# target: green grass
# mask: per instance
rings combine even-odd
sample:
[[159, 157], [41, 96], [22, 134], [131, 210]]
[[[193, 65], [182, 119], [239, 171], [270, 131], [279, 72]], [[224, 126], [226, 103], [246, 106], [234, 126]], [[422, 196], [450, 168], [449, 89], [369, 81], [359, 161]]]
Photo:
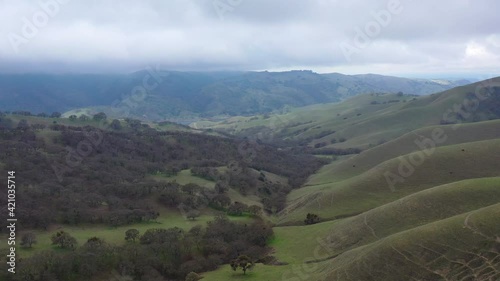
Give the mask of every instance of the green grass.
[[500, 177], [486, 178], [466, 180], [431, 188], [408, 196], [366, 212], [357, 216], [340, 221], [328, 236], [335, 242], [335, 251], [344, 251], [348, 248], [355, 248], [375, 241], [399, 232], [468, 212], [495, 204], [500, 201]]
[[[337, 222], [326, 222], [308, 226], [274, 227], [275, 236], [269, 245], [275, 249], [272, 255], [282, 262], [286, 265], [269, 265], [257, 264], [254, 269], [245, 276], [239, 271], [235, 272], [227, 265], [222, 266], [217, 270], [212, 272], [204, 273], [204, 281], [247, 280], [269, 281], [282, 280], [295, 280], [290, 278], [300, 276], [306, 276], [309, 278], [314, 278], [312, 274], [304, 270], [304, 268], [319, 267], [322, 262], [306, 265], [303, 262], [314, 261], [317, 257], [322, 258], [328, 256], [324, 249], [324, 242], [319, 240], [324, 238], [331, 230]], [[315, 279], [306, 279], [310, 281]]]
[[[370, 280], [386, 280], [391, 281], [410, 280], [408, 276], [417, 276], [423, 280], [442, 280], [435, 272], [445, 275], [452, 281], [452, 275], [465, 274], [476, 275], [478, 279], [463, 279], [467, 280], [497, 280], [480, 278], [488, 264], [498, 263], [499, 249], [495, 236], [500, 232], [500, 204], [494, 204], [486, 207], [420, 225], [407, 230], [402, 230], [367, 244], [349, 249], [335, 250], [335, 245], [343, 243], [328, 233], [335, 230], [348, 220], [329, 222], [308, 226], [274, 227], [276, 237], [271, 243], [275, 250], [274, 255], [281, 261], [289, 262], [283, 266], [274, 266], [257, 264], [255, 268], [245, 276], [239, 271], [234, 273], [228, 265], [221, 266], [218, 270], [202, 274], [205, 280], [223, 281], [230, 280], [334, 280], [347, 281]], [[315, 263], [303, 263], [314, 259], [315, 252], [325, 258]], [[352, 231], [366, 232], [367, 230], [352, 224]], [[462, 261], [470, 263], [468, 267], [460, 264]], [[441, 188], [445, 194], [450, 186]], [[450, 265], [449, 260], [457, 262]], [[323, 242], [317, 242], [320, 238]]]
[[498, 240], [498, 233], [500, 233], [500, 203], [467, 213], [441, 220], [395, 234], [372, 243], [346, 252], [324, 265], [321, 269], [325, 274], [324, 278], [314, 280], [337, 280], [341, 281], [368, 280], [384, 280], [389, 281], [416, 280], [497, 280], [500, 276], [498, 266], [500, 255], [500, 244]]
[[216, 182], [208, 180], [192, 175], [191, 171], [192, 170], [188, 169], [180, 171], [176, 176], [153, 175], [147, 176], [151, 179], [153, 179], [159, 181], [174, 182], [174, 181], [182, 185], [185, 185], [189, 183], [197, 184], [197, 185], [208, 188], [214, 188]]
[[[436, 146], [441, 146], [452, 145], [482, 140], [500, 139], [500, 120], [489, 121], [474, 123], [463, 124], [458, 129], [454, 129], [454, 125], [425, 127], [411, 132], [393, 140], [365, 151], [348, 159], [341, 159], [344, 161], [337, 161], [325, 166], [318, 172], [310, 177], [306, 185], [316, 185], [341, 181], [360, 174], [369, 170], [384, 161], [403, 155], [407, 154], [419, 149], [415, 142], [422, 136], [428, 138], [432, 138], [432, 132], [436, 129], [442, 129], [447, 136], [447, 140], [443, 143], [436, 143]], [[357, 167], [353, 168], [354, 164]]]
[[[287, 209], [281, 214], [280, 223], [301, 222], [307, 213], [316, 213], [327, 220], [340, 216], [358, 214], [393, 201], [419, 191], [436, 186], [467, 179], [500, 176], [498, 168], [498, 155], [500, 155], [500, 139], [497, 139], [440, 147], [420, 166], [416, 167], [414, 173], [405, 179], [404, 183], [395, 186], [395, 191], [391, 190], [384, 176], [385, 172], [389, 171], [397, 174], [398, 168], [401, 162], [398, 158], [386, 161], [359, 175], [343, 181], [313, 186], [308, 186], [292, 192], [288, 197], [289, 201]], [[404, 159], [415, 154], [403, 155]]]
[[327, 236], [336, 226], [340, 221], [338, 221], [331, 221], [305, 226], [299, 226], [277, 227], [273, 229], [275, 233], [275, 237], [270, 244], [276, 251], [274, 256], [280, 261], [292, 264], [299, 264], [310, 261], [316, 260], [315, 253], [316, 248], [320, 249], [317, 253], [324, 257], [325, 253], [321, 250], [321, 243], [317, 241]]
[[[458, 130], [451, 130], [451, 126], [442, 126], [450, 139], [441, 146], [393, 192], [388, 187], [382, 173], [396, 169], [400, 162], [396, 157], [416, 155], [412, 143], [416, 136], [428, 134], [433, 128], [425, 128], [353, 157], [341, 159], [325, 167], [310, 179], [310, 185], [294, 191], [290, 194], [288, 207], [278, 220], [278, 224], [300, 223], [308, 212], [318, 213], [324, 220], [351, 214], [349, 218], [330, 221], [331, 227], [314, 230], [321, 225], [275, 228], [276, 238], [271, 245], [275, 248], [277, 257], [291, 261], [291, 265], [304, 266], [302, 258], [314, 247], [310, 233], [323, 233], [329, 229], [329, 233], [322, 237], [331, 258], [318, 263], [302, 279], [296, 274], [290, 275], [298, 280], [339, 280], [343, 281], [374, 280], [498, 280], [500, 276], [500, 241], [498, 237], [500, 230], [500, 178], [497, 159], [500, 154], [499, 120], [464, 125]], [[300, 244], [302, 251], [297, 251]], [[275, 280], [282, 280], [282, 275]], [[289, 270], [284, 268], [283, 274]], [[408, 279], [412, 275], [416, 279]]]

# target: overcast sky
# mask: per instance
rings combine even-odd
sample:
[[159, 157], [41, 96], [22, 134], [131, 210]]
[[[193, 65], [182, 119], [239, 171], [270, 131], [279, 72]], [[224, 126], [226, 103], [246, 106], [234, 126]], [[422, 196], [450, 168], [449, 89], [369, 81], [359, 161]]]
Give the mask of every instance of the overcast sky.
[[[368, 73], [429, 77], [500, 75], [500, 0], [259, 0], [32, 0], [0, 0], [0, 72], [131, 72], [151, 65], [174, 70], [272, 70], [309, 69], [317, 72]], [[52, 3], [45, 6], [40, 3]]]

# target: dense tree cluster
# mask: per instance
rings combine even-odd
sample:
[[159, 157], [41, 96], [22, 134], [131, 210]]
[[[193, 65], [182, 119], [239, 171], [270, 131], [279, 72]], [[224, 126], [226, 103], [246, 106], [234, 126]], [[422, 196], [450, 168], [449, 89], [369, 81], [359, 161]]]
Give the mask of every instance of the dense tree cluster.
[[322, 155], [335, 155], [339, 156], [344, 155], [358, 154], [362, 152], [363, 151], [359, 148], [320, 148], [322, 149], [318, 149], [312, 152], [313, 154]]
[[206, 180], [216, 181], [221, 179], [221, 175], [217, 169], [212, 167], [194, 167], [190, 169], [192, 174], [201, 178], [208, 179]]
[[305, 224], [308, 225], [315, 224], [320, 222], [320, 217], [316, 214], [308, 213], [305, 220], [304, 221]]
[[[233, 204], [227, 194], [230, 188], [237, 190], [244, 194], [254, 194], [262, 198], [265, 212], [277, 212], [283, 208], [287, 192], [305, 182], [306, 178], [323, 164], [320, 160], [299, 151], [280, 151], [275, 147], [263, 144], [199, 134], [179, 132], [160, 132], [131, 119], [125, 121], [123, 130], [101, 130], [88, 126], [82, 127], [53, 124], [47, 127], [32, 120], [14, 126], [8, 116], [2, 115], [0, 119], [0, 173], [4, 174], [8, 171], [16, 171], [19, 180], [16, 194], [24, 206], [16, 213], [24, 228], [47, 228], [52, 222], [77, 225], [83, 223], [102, 223], [115, 226], [145, 221], [155, 220], [159, 214], [150, 201], [157, 200], [166, 206], [178, 209], [179, 205], [186, 206], [186, 212], [208, 207], [235, 214], [250, 213], [248, 208]], [[184, 186], [175, 183], [159, 182], [149, 179], [150, 175], [158, 174], [167, 176], [189, 168], [193, 174], [216, 182], [215, 192], [191, 184]], [[261, 169], [287, 178], [288, 182], [274, 182], [262, 176]], [[7, 197], [4, 189], [0, 194], [0, 203], [4, 204]], [[221, 173], [217, 167], [228, 167]], [[0, 217], [6, 216], [5, 211]]]
[[68, 233], [63, 231], [59, 231], [51, 237], [51, 240], [53, 245], [57, 245], [61, 248], [66, 249], [73, 249], [75, 248], [77, 244], [77, 240], [72, 236]]
[[[200, 225], [186, 231], [178, 228], [164, 229], [150, 229], [139, 236], [136, 231], [127, 231], [126, 235], [132, 239], [123, 246], [114, 246], [97, 237], [90, 238], [86, 243], [72, 251], [58, 252], [50, 251], [37, 254], [32, 257], [21, 260], [18, 266], [18, 272], [9, 280], [89, 280], [94, 277], [105, 272], [116, 272], [121, 275], [131, 277], [135, 280], [185, 280], [186, 276], [195, 277], [199, 273], [215, 269], [220, 265], [238, 261], [237, 267], [241, 268], [245, 271], [254, 263], [266, 257], [269, 251], [265, 244], [273, 235], [272, 227], [259, 220], [249, 224], [231, 222], [225, 216], [218, 216], [204, 227]], [[54, 235], [53, 240], [58, 244], [63, 244], [69, 248], [74, 245], [70, 234], [61, 231]], [[133, 237], [139, 238], [135, 243]]]

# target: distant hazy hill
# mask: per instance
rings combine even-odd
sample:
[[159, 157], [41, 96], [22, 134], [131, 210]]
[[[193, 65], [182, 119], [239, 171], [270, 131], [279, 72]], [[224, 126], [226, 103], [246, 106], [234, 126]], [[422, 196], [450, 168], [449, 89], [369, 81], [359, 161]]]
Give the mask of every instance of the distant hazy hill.
[[297, 141], [319, 148], [365, 148], [380, 144], [422, 127], [451, 123], [487, 121], [500, 118], [500, 87], [491, 87], [491, 95], [488, 99], [477, 104], [477, 108], [469, 112], [460, 112], [466, 105], [474, 103], [474, 94], [477, 88], [490, 82], [496, 85], [500, 82], [500, 77], [489, 80], [458, 87], [435, 94], [419, 97], [397, 94], [371, 94], [359, 95], [339, 103], [334, 103], [315, 105], [292, 109], [284, 113], [242, 117], [238, 116], [215, 122], [204, 121], [194, 122], [192, 126], [198, 129], [203, 128], [214, 129], [242, 137], [253, 137], [258, 136], [262, 139]]
[[343, 92], [350, 96], [356, 95], [360, 93], [385, 92], [396, 93], [401, 91], [406, 94], [411, 94], [422, 95], [439, 92], [447, 89], [471, 83], [473, 81], [465, 80], [458, 80], [454, 81], [446, 80], [436, 80], [414, 79], [386, 76], [373, 74], [353, 75], [345, 75], [337, 73], [322, 75], [331, 81], [339, 85], [338, 91]]
[[[220, 115], [248, 115], [268, 112], [288, 106], [299, 107], [313, 104], [338, 101], [344, 98], [364, 93], [384, 92], [422, 95], [437, 92], [468, 83], [466, 80], [456, 81], [410, 79], [369, 74], [365, 75], [319, 74], [309, 71], [268, 72], [162, 72], [153, 77], [147, 70], [127, 75], [86, 75], [80, 74], [60, 75], [44, 74], [0, 75], [0, 110], [28, 110], [35, 113], [57, 111], [65, 112], [76, 109], [84, 109], [89, 112], [104, 111], [111, 115], [126, 115], [154, 120], [172, 118], [210, 117]], [[146, 95], [132, 95], [135, 87], [149, 88]], [[86, 111], [73, 111], [73, 113]]]

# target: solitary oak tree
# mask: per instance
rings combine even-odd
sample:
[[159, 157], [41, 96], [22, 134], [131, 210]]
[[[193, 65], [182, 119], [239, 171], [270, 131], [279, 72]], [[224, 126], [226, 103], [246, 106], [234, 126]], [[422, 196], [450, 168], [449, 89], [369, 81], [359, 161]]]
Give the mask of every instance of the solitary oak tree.
[[140, 234], [138, 230], [136, 229], [130, 229], [125, 232], [125, 239], [126, 241], [130, 241], [131, 240], [135, 242], [136, 239], [138, 239]]
[[246, 271], [254, 266], [254, 264], [250, 257], [249, 257], [245, 255], [241, 255], [236, 259], [232, 260], [230, 264], [231, 268], [235, 271], [239, 268], [244, 272], [244, 276], [246, 273]]
[[37, 243], [36, 235], [32, 232], [28, 232], [24, 234], [21, 239], [21, 246], [31, 248], [32, 246], [32, 245]]
[[62, 248], [67, 249], [75, 249], [75, 248], [77, 244], [77, 240], [68, 233], [63, 231], [59, 231], [51, 237], [51, 240], [53, 245], [57, 245]]

